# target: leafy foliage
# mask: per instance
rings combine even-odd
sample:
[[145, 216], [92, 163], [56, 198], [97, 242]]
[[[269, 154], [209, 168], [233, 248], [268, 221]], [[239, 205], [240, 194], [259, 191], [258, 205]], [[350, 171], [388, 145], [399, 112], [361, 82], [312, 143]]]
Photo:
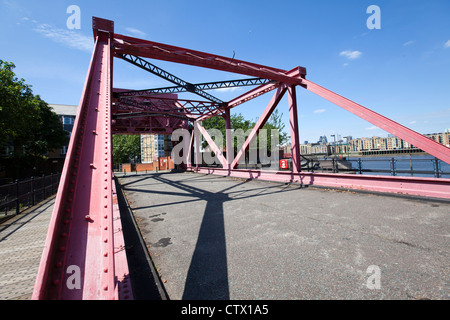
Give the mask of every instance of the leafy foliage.
[[140, 147], [140, 135], [113, 135], [113, 158], [114, 164], [128, 163], [136, 159], [140, 159], [141, 152]]
[[[47, 152], [63, 147], [68, 141], [68, 133], [64, 130], [59, 118], [52, 110], [45, 101], [38, 96], [33, 95], [30, 85], [26, 84], [24, 79], [18, 79], [13, 71], [15, 67], [13, 63], [0, 60], [0, 149], [2, 154], [11, 160], [12, 163], [17, 162], [19, 167], [19, 159], [28, 158], [33, 158], [34, 163], [38, 162], [38, 158], [44, 158]], [[10, 151], [10, 154], [4, 154], [8, 146]]]
[[[267, 130], [268, 137], [267, 138], [267, 147], [269, 151], [271, 148], [271, 141], [270, 137], [271, 131], [275, 129], [279, 131], [279, 143], [281, 144], [287, 141], [287, 135], [284, 131], [285, 125], [282, 120], [283, 114], [279, 114], [276, 108], [268, 120], [262, 128]], [[254, 121], [246, 119], [240, 114], [232, 114], [230, 119], [231, 129], [241, 129], [246, 132], [252, 129], [256, 125], [256, 120]], [[225, 140], [225, 122], [224, 118], [220, 116], [215, 116], [217, 117], [212, 117], [202, 122], [202, 124], [205, 129], [217, 129], [221, 131]], [[236, 138], [233, 142], [233, 146], [236, 152], [237, 150], [237, 141]], [[203, 144], [203, 148], [207, 146], [206, 140]]]

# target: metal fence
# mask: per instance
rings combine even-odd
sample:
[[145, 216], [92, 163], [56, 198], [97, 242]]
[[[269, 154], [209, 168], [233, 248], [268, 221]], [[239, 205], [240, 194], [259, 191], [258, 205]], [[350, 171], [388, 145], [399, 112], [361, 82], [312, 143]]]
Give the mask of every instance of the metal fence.
[[29, 179], [19, 181], [18, 179], [13, 183], [0, 186], [0, 219], [1, 219], [7, 216], [17, 215], [26, 209], [53, 195], [57, 192], [59, 182], [61, 173], [38, 177], [32, 177]]
[[431, 159], [408, 159], [390, 158], [378, 159], [374, 158], [366, 159], [368, 158], [349, 159], [341, 160], [337, 158], [331, 158], [325, 165], [325, 161], [320, 161], [320, 168], [326, 171], [346, 173], [367, 174], [371, 174], [397, 176], [405, 176], [446, 178], [450, 178], [450, 170], [448, 165], [437, 158]]

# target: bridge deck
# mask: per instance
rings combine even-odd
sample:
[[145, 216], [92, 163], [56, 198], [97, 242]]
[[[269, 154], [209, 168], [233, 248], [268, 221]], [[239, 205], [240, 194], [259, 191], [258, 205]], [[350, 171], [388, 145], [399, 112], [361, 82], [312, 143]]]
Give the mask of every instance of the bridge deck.
[[[293, 186], [269, 182], [240, 180], [231, 178], [191, 173], [179, 174], [160, 173], [145, 175], [131, 175], [119, 177], [127, 198], [168, 294], [170, 299], [411, 299], [450, 299], [449, 283], [450, 205], [448, 201], [433, 201]], [[370, 290], [366, 282], [375, 283], [366, 270], [372, 265], [379, 266], [381, 289]]]
[[[170, 299], [423, 299], [450, 299], [449, 281], [450, 205], [448, 201], [433, 201], [293, 186], [261, 181], [250, 181], [191, 173], [180, 174], [156, 173], [143, 175], [127, 175], [119, 178], [139, 227]], [[0, 225], [0, 300], [15, 299], [30, 299], [55, 198], [45, 201], [28, 212]], [[366, 284], [371, 274], [365, 273], [370, 265], [377, 265], [381, 271], [381, 289], [369, 290]], [[156, 288], [148, 288], [147, 292], [136, 297], [158, 298]], [[141, 272], [152, 272], [142, 267]]]

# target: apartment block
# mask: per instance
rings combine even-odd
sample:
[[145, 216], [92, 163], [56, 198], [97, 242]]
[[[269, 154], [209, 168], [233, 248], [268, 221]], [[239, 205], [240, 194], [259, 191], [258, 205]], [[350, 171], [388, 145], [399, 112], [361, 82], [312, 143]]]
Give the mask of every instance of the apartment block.
[[159, 135], [152, 134], [148, 135], [141, 135], [141, 163], [152, 163], [158, 159], [158, 158], [170, 156], [172, 147], [171, 135]]
[[[421, 151], [411, 144], [395, 136], [379, 137], [374, 136], [369, 138], [357, 138], [348, 140], [347, 143], [338, 143], [334, 144], [328, 143], [310, 143], [301, 145], [301, 154], [307, 155], [332, 154], [345, 154], [352, 153], [375, 152], [380, 152], [385, 153], [390, 151], [399, 152], [410, 150], [417, 152]], [[445, 132], [441, 133], [424, 134], [429, 138], [449, 147], [450, 147], [450, 130], [446, 130]]]

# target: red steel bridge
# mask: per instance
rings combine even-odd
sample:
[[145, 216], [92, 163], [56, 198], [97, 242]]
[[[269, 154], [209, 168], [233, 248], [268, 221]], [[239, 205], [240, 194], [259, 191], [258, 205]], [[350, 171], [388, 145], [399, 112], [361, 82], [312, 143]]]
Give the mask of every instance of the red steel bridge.
[[[450, 199], [450, 179], [380, 176], [301, 172], [299, 132], [297, 113], [296, 86], [308, 90], [444, 161], [450, 164], [450, 149], [373, 111], [335, 93], [307, 79], [305, 68], [301, 67], [285, 70], [212, 54], [135, 38], [114, 33], [114, 21], [93, 17], [93, 30], [95, 45], [84, 86], [50, 223], [32, 298], [41, 299], [133, 299], [117, 201], [112, 166], [112, 134], [139, 134], [143, 133], [170, 134], [176, 129], [198, 128], [216, 154], [221, 164], [222, 168], [209, 168], [191, 164], [191, 153], [199, 154], [198, 145], [194, 143], [194, 138], [184, 142], [190, 151], [185, 154], [184, 168], [189, 171], [227, 176], [342, 188], [355, 189]], [[288, 98], [293, 167], [291, 171], [245, 170], [236, 168], [239, 161], [285, 94]], [[213, 116], [221, 116], [225, 119], [226, 129], [230, 129], [230, 110], [250, 100], [273, 91], [273, 96], [235, 158], [229, 153], [224, 155], [202, 126], [201, 121]], [[113, 57], [124, 60], [172, 83], [172, 86], [146, 90], [113, 89]], [[187, 82], [144, 59], [161, 60], [244, 75], [250, 78], [194, 84]], [[249, 91], [229, 101], [223, 101], [206, 92], [209, 90], [237, 86], [253, 86]], [[178, 92], [189, 92], [200, 96], [197, 100], [178, 99]], [[231, 137], [227, 132], [226, 141], [227, 150], [231, 150]]]

